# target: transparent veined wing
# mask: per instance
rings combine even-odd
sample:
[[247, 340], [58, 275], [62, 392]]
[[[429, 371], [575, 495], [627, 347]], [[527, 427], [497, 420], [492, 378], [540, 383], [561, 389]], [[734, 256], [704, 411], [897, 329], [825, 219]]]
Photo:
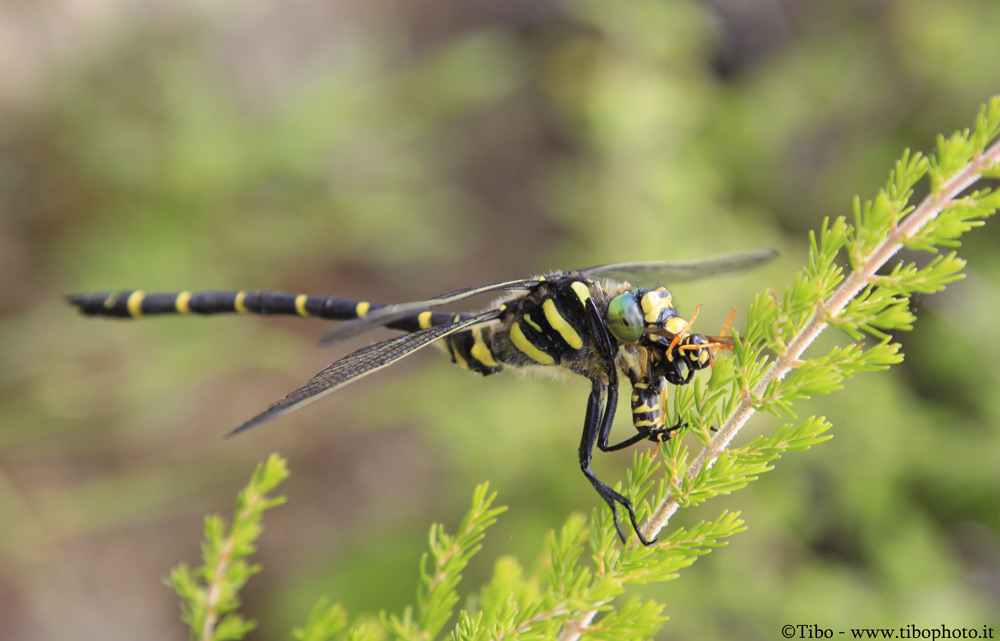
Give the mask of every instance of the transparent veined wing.
[[440, 325], [409, 333], [362, 348], [343, 358], [336, 361], [313, 377], [304, 385], [269, 406], [267, 410], [250, 419], [232, 431], [230, 435], [238, 433], [292, 411], [339, 389], [371, 373], [388, 366], [424, 347], [453, 333], [496, 319], [503, 313], [499, 310], [491, 310], [450, 324]]
[[718, 275], [743, 271], [756, 267], [771, 261], [778, 257], [778, 252], [772, 249], [764, 248], [713, 256], [686, 261], [657, 261], [616, 263], [596, 266], [580, 270], [585, 276], [595, 279], [604, 278], [621, 281], [626, 281], [641, 287], [650, 287], [711, 277]]

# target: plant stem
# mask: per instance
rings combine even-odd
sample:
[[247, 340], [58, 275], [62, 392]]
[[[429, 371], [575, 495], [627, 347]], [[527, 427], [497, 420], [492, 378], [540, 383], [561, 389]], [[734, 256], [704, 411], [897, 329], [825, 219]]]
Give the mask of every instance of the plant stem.
[[212, 641], [219, 614], [218, 610], [222, 592], [222, 586], [232, 555], [234, 541], [230, 536], [220, 554], [218, 563], [214, 569], [206, 600], [206, 614], [201, 633], [200, 641]]

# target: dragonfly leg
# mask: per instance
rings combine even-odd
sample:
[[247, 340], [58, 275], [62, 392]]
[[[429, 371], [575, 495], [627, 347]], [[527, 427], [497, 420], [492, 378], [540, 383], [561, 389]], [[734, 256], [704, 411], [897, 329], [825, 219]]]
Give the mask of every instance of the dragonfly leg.
[[[628, 541], [618, 520], [617, 506], [621, 505], [628, 513], [631, 524], [642, 545], [651, 545], [655, 540], [648, 540], [641, 534], [633, 505], [628, 499], [612, 489], [597, 478], [591, 468], [591, 464], [594, 447], [598, 440], [607, 441], [614, 415], [618, 396], [616, 387], [609, 389], [604, 382], [595, 379], [589, 396], [584, 428], [579, 450], [580, 464], [584, 474], [611, 509], [616, 530], [623, 543]], [[603, 409], [601, 403], [607, 399]]]

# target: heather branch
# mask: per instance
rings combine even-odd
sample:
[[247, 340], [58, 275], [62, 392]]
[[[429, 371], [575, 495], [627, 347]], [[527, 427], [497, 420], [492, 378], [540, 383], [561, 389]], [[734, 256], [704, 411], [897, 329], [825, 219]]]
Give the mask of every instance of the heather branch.
[[[852, 272], [821, 302], [812, 309], [802, 327], [787, 343], [777, 340], [772, 342], [778, 350], [777, 358], [752, 389], [744, 388], [741, 400], [717, 432], [686, 470], [686, 478], [690, 483], [704, 470], [714, 465], [740, 430], [761, 405], [765, 393], [792, 370], [802, 365], [801, 356], [827, 326], [842, 313], [847, 305], [868, 287], [878, 282], [877, 272], [908, 243], [915, 247], [927, 249], [927, 242], [917, 235], [946, 208], [953, 205], [960, 194], [986, 174], [994, 173], [1000, 162], [1000, 143], [995, 143], [984, 152], [975, 154], [970, 162], [959, 168], [946, 180], [942, 181], [932, 172], [931, 193], [914, 209], [899, 220], [900, 211], [893, 211], [891, 219], [878, 226], [890, 230], [869, 252], [851, 256]], [[663, 499], [642, 528], [643, 536], [652, 539], [663, 529], [682, 502], [676, 490]], [[597, 612], [593, 609], [566, 623], [558, 638], [562, 641], [574, 641], [587, 632]], [[895, 184], [890, 187], [891, 195], [905, 201], [911, 184]], [[865, 246], [862, 239], [856, 239], [855, 249]], [[815, 255], [821, 258], [828, 252], [820, 251]], [[805, 281], [796, 284], [806, 287]], [[902, 172], [897, 172], [897, 183]]]
[[[800, 364], [799, 359], [806, 349], [828, 325], [828, 319], [837, 315], [864, 288], [874, 279], [877, 271], [903, 247], [905, 241], [913, 236], [938, 215], [946, 205], [981, 177], [984, 170], [1000, 163], [1000, 143], [995, 143], [925, 198], [899, 225], [892, 228], [886, 237], [838, 287], [824, 303], [818, 307], [804, 327], [792, 340], [751, 392], [745, 395], [731, 416], [719, 429], [717, 434], [695, 459], [688, 472], [688, 479], [694, 478], [706, 465], [711, 466], [756, 410], [756, 403], [772, 381], [781, 380], [787, 373]], [[679, 505], [676, 496], [670, 495], [658, 506], [642, 529], [644, 536], [653, 537], [665, 526]]]

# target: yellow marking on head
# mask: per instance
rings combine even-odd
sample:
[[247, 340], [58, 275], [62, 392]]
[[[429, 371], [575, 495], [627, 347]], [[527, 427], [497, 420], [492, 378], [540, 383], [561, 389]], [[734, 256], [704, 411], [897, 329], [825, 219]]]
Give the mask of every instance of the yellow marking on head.
[[523, 317], [526, 322], [534, 329], [541, 334], [543, 328], [531, 319], [530, 315], [526, 314]]
[[178, 313], [183, 314], [187, 314], [191, 313], [190, 304], [191, 294], [190, 290], [179, 293], [175, 301], [175, 308]]
[[658, 321], [662, 310], [671, 306], [672, 300], [672, 295], [663, 287], [650, 291], [644, 294], [640, 302], [644, 317], [647, 323], [654, 323]]
[[307, 317], [310, 315], [305, 306], [308, 296], [304, 294], [299, 294], [301, 295], [296, 296], [294, 303], [297, 314], [303, 317]]
[[246, 292], [244, 291], [239, 291], [236, 295], [234, 303], [234, 308], [236, 312], [241, 313], [249, 313], [249, 309], [245, 306]]
[[591, 290], [586, 284], [580, 281], [575, 281], [570, 284], [571, 287], [577, 295], [581, 302], [585, 306], [588, 299], [591, 298]]
[[418, 326], [422, 329], [428, 329], [431, 325], [432, 311], [424, 311], [419, 314], [417, 318], [418, 322]]
[[546, 319], [552, 328], [556, 330], [567, 344], [574, 349], [578, 349], [582, 347], [583, 343], [582, 338], [569, 323], [559, 312], [553, 300], [547, 298], [542, 305]]
[[551, 365], [555, 362], [552, 356], [538, 348], [529, 341], [524, 334], [518, 322], [514, 322], [509, 331], [509, 336], [513, 345], [519, 350], [534, 361], [544, 365]]
[[471, 356], [484, 365], [488, 367], [496, 367], [499, 365], [495, 360], [492, 355], [482, 336], [481, 327], [472, 327], [473, 345], [470, 351]]
[[355, 309], [355, 313], [358, 318], [365, 318], [370, 308], [370, 303], [366, 301], [361, 301], [356, 304]]
[[689, 322], [679, 317], [671, 317], [665, 324], [665, 329], [674, 334], [681, 334], [689, 327]]
[[143, 291], [138, 291], [138, 290], [131, 293], [128, 298], [126, 304], [130, 316], [137, 318], [142, 315], [141, 305], [145, 295]]
[[711, 357], [711, 353], [709, 349], [705, 348], [700, 351], [698, 359], [701, 363], [705, 363], [709, 361]]

